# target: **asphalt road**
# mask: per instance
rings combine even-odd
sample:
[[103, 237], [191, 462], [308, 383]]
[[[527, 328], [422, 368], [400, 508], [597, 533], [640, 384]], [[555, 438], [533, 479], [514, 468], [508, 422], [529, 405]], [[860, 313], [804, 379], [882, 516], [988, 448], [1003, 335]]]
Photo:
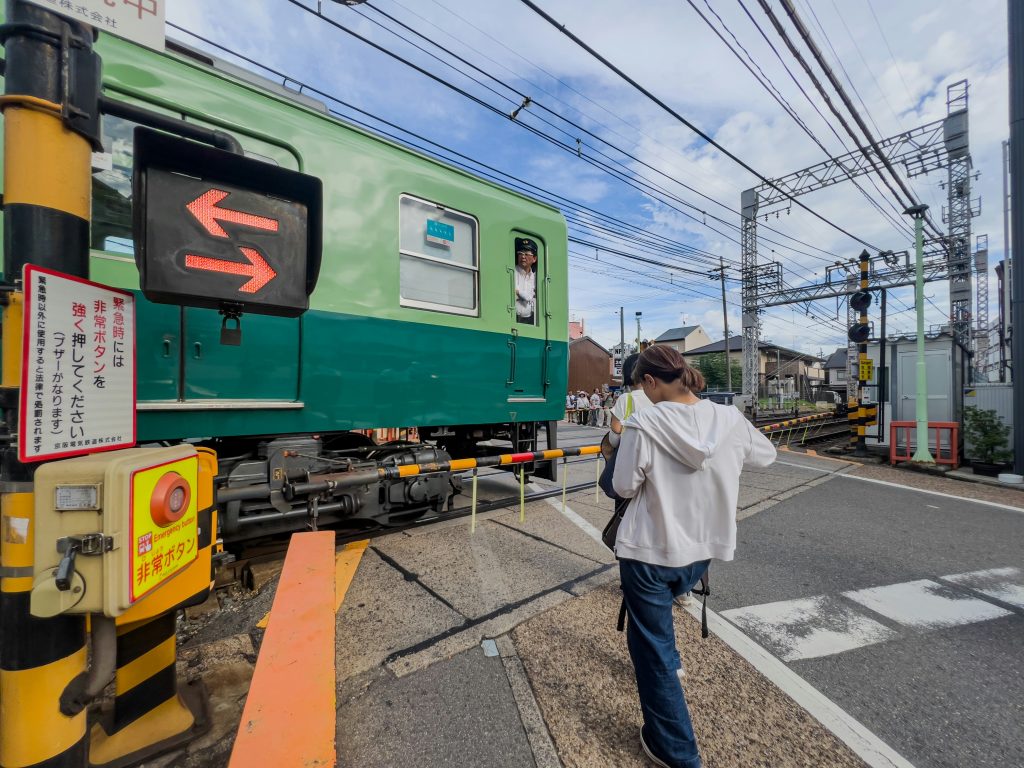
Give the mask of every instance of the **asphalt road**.
[[[1024, 548], [1024, 514], [909, 489], [874, 484], [836, 475], [740, 522], [736, 561], [714, 565], [714, 608], [918, 767], [1024, 766]], [[788, 461], [835, 471], [839, 464], [785, 456]]]

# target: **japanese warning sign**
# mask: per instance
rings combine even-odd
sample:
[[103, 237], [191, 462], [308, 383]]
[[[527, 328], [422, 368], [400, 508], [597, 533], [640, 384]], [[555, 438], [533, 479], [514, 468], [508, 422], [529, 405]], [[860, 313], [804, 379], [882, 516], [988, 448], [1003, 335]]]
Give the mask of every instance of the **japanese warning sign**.
[[155, 518], [152, 509], [153, 497], [158, 494], [161, 482], [170, 477], [177, 479], [190, 489], [197, 487], [198, 461], [193, 457], [134, 472], [131, 485], [132, 501], [129, 538], [129, 567], [131, 572], [129, 602], [133, 603], [193, 562], [197, 556], [198, 517], [196, 496], [192, 493], [183, 493], [183, 506], [179, 512], [180, 518], [171, 522], [161, 522]]
[[135, 442], [135, 323], [133, 294], [28, 264], [24, 270], [25, 302], [18, 452], [21, 462], [34, 462], [132, 446]]

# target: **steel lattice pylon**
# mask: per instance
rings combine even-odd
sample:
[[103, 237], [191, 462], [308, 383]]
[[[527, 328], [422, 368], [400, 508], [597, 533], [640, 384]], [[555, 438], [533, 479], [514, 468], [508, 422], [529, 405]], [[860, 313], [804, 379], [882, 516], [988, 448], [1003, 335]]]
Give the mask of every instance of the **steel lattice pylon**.
[[976, 370], [980, 375], [982, 380], [987, 380], [987, 374], [991, 367], [989, 359], [990, 341], [988, 283], [988, 235], [978, 235], [976, 239], [976, 249], [974, 255], [974, 264], [977, 300], [977, 307], [975, 315], [976, 321], [974, 336], [976, 348], [975, 363]]
[[[803, 194], [856, 178], [873, 170], [875, 166], [868, 154], [880, 155], [894, 165], [902, 165], [907, 178], [948, 167], [950, 238], [945, 242], [933, 241], [931, 250], [942, 255], [931, 262], [930, 270], [948, 277], [950, 282], [951, 322], [962, 330], [962, 344], [970, 344], [971, 324], [970, 218], [978, 213], [970, 199], [970, 178], [971, 162], [968, 145], [967, 116], [967, 83], [966, 79], [947, 88], [947, 117], [877, 142], [878, 152], [856, 150], [741, 192], [741, 249], [743, 325], [743, 391], [756, 405], [759, 376], [759, 313], [763, 307], [789, 302], [788, 294], [798, 295], [800, 288], [782, 290], [780, 273], [778, 291], [764, 291], [757, 251], [757, 216], [768, 214], [761, 207], [777, 206]], [[810, 293], [820, 290], [831, 293], [834, 286], [812, 286]], [[768, 295], [778, 300], [761, 303]], [[952, 245], [958, 241], [964, 244], [959, 250]]]
[[970, 348], [972, 333], [972, 310], [973, 300], [971, 260], [971, 219], [980, 213], [980, 205], [976, 208], [970, 199], [972, 163], [968, 143], [968, 82], [964, 80], [947, 87], [947, 115], [944, 140], [949, 158], [948, 171], [948, 199], [946, 217], [949, 236], [949, 317], [954, 337], [963, 347]]

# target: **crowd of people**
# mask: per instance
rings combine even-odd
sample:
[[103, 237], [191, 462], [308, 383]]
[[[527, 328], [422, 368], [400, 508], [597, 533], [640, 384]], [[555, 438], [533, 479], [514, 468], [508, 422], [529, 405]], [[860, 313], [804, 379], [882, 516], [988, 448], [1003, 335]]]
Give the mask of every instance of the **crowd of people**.
[[611, 413], [618, 396], [609, 390], [595, 389], [589, 394], [582, 390], [575, 393], [569, 392], [566, 397], [566, 422], [597, 427], [606, 427], [610, 425]]

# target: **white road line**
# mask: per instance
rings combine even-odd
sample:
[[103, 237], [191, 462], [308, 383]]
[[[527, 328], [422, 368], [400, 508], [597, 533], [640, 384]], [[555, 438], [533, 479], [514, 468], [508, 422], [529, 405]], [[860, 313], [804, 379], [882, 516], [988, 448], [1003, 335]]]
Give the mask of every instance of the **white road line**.
[[[846, 744], [872, 768], [913, 768], [912, 764], [900, 755], [858, 721], [821, 693], [766, 650], [712, 611], [708, 609], [707, 613], [710, 630], [837, 737]], [[686, 608], [698, 621], [700, 617], [700, 605]]]
[[863, 614], [834, 596], [816, 596], [722, 611], [721, 615], [741, 628], [786, 662], [831, 655], [898, 638], [898, 633]]
[[1024, 508], [1016, 507], [983, 500], [974, 499], [926, 489], [870, 478], [861, 477], [854, 474], [843, 473], [842, 478], [892, 487], [907, 491], [917, 492], [970, 503], [1010, 511], [1019, 514], [1024, 514]]
[[586, 534], [599, 543], [602, 543], [601, 531], [597, 529], [585, 519], [567, 506], [563, 510], [561, 500], [553, 498], [549, 498], [545, 500], [553, 507], [563, 514], [568, 519], [580, 528]]
[[1009, 604], [1024, 608], [1024, 572], [1020, 568], [1008, 567], [971, 572], [940, 577], [944, 580], [973, 590], [977, 592]]
[[925, 630], [944, 628], [985, 621], [1010, 615], [1009, 611], [943, 584], [925, 579], [891, 585], [844, 592], [844, 596], [899, 624]]
[[773, 464], [799, 468], [817, 472], [824, 474], [837, 474], [840, 470], [824, 469], [818, 467], [800, 463], [786, 461], [777, 459]]

